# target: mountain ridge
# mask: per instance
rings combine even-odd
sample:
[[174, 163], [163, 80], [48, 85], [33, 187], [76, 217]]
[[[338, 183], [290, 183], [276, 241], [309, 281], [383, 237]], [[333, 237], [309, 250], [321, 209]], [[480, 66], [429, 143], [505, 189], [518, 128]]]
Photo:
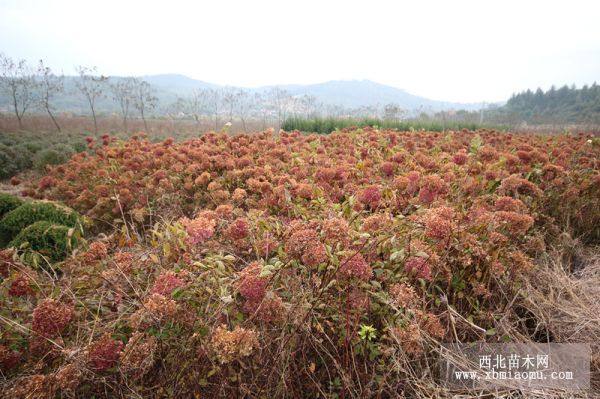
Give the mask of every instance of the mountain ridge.
[[[229, 86], [252, 92], [264, 92], [277, 87], [297, 96], [306, 95], [312, 95], [325, 104], [334, 105], [339, 105], [350, 108], [377, 106], [394, 103], [410, 111], [437, 111], [453, 109], [477, 110], [484, 107], [484, 103], [464, 103], [435, 100], [412, 94], [402, 89], [369, 80], [333, 80], [311, 84], [292, 84], [268, 85], [251, 88], [236, 86]], [[177, 91], [181, 95], [190, 94], [194, 89], [223, 88], [228, 86], [215, 84], [193, 78], [180, 74], [158, 74], [139, 77], [156, 86], [166, 90], [170, 89]]]

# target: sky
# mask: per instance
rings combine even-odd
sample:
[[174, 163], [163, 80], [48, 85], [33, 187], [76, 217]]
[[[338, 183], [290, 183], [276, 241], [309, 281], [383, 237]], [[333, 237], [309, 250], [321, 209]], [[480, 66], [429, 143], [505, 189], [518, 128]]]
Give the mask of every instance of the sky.
[[84, 0], [66, 1], [0, 0], [0, 51], [13, 58], [35, 62], [41, 58], [54, 70], [73, 75], [76, 65], [96, 66], [104, 75], [146, 75], [164, 73], [177, 73], [212, 83], [246, 87], [283, 84], [308, 84], [334, 80], [367, 79], [386, 84], [432, 99], [457, 102], [494, 102], [506, 100], [513, 93], [529, 88], [600, 83], [600, 1], [474, 0], [408, 1], [296, 0], [186, 1]]

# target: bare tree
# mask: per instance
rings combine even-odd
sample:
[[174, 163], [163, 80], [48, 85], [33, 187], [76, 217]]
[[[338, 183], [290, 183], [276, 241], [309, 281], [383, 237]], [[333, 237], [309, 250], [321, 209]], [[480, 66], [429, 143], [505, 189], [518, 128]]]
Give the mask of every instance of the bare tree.
[[237, 96], [237, 100], [235, 106], [235, 112], [240, 119], [244, 132], [247, 132], [246, 122], [252, 107], [252, 102], [251, 102], [249, 93], [243, 90], [239, 90]]
[[239, 91], [232, 87], [227, 87], [222, 90], [222, 103], [225, 110], [227, 116], [228, 122], [233, 122], [234, 111], [237, 107], [239, 100]]
[[131, 105], [134, 99], [134, 94], [135, 78], [125, 78], [121, 79], [110, 85], [111, 90], [113, 95], [113, 99], [118, 103], [123, 121], [123, 126], [125, 133], [129, 132], [127, 122]]
[[267, 127], [267, 121], [270, 112], [269, 107], [268, 98], [266, 94], [258, 92], [256, 92], [253, 97], [252, 101], [253, 101], [257, 110], [258, 116], [262, 121], [262, 128], [264, 131]]
[[146, 111], [150, 111], [156, 108], [158, 102], [158, 98], [154, 94], [155, 90], [148, 82], [134, 78], [133, 77], [134, 87], [134, 98], [133, 104], [140, 113], [140, 115], [143, 121], [145, 130], [148, 131], [148, 127], [146, 119]]
[[278, 87], [273, 87], [267, 94], [269, 98], [271, 105], [273, 108], [277, 118], [278, 129], [280, 129], [284, 120], [287, 116], [288, 109], [291, 97], [291, 96], [287, 91], [282, 89]]
[[215, 130], [218, 130], [219, 126], [219, 114], [221, 107], [222, 98], [222, 94], [220, 90], [214, 89], [210, 89], [206, 91], [207, 104], [209, 112], [213, 117], [215, 125]]
[[197, 125], [199, 125], [201, 116], [205, 111], [207, 105], [208, 99], [208, 94], [207, 90], [195, 89], [189, 97], [183, 98], [178, 99], [179, 106], [178, 107], [183, 113], [187, 115], [191, 115], [194, 119]]
[[11, 58], [0, 53], [0, 89], [4, 92], [11, 98], [13, 109], [17, 118], [20, 130], [23, 128], [22, 119], [25, 113], [35, 100], [36, 81], [25, 60], [21, 60], [15, 63]]
[[300, 98], [300, 104], [303, 113], [306, 118], [314, 117], [316, 112], [316, 109], [317, 99], [315, 96], [306, 94]]
[[95, 132], [97, 135], [98, 131], [96, 113], [96, 101], [103, 96], [106, 81], [108, 80], [108, 77], [102, 75], [98, 76], [96, 67], [88, 67], [80, 66], [76, 68], [79, 75], [79, 79], [77, 79], [75, 83], [78, 90], [85, 96], [91, 111], [93, 119]]
[[406, 113], [407, 112], [403, 109], [397, 104], [393, 103], [390, 103], [385, 105], [383, 112], [384, 112], [384, 119], [396, 121], [396, 122], [403, 118], [403, 117]]
[[40, 60], [38, 66], [37, 72], [39, 80], [39, 88], [40, 94], [38, 98], [39, 105], [47, 112], [59, 133], [61, 130], [57, 120], [53, 113], [54, 109], [52, 102], [55, 96], [63, 92], [64, 88], [64, 76], [58, 76], [53, 73], [51, 69], [43, 64], [43, 60]]

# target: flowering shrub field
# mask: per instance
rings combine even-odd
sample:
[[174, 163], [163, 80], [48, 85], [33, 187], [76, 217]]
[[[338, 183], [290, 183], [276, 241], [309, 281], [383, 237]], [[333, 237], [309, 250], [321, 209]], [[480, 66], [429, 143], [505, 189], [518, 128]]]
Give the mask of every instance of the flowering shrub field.
[[[89, 151], [76, 154], [65, 164], [56, 166], [24, 192], [30, 197], [60, 201], [94, 221], [87, 243], [49, 273], [24, 265], [12, 248], [1, 251], [0, 364], [5, 392], [11, 397], [219, 397], [430, 397], [447, 395], [440, 386], [431, 385], [439, 342], [486, 340], [499, 343], [512, 337], [505, 323], [525, 281], [539, 266], [535, 260], [566, 233], [591, 245], [600, 243], [600, 147], [596, 139], [582, 135], [519, 135], [486, 130], [446, 132], [400, 132], [369, 128], [318, 135], [269, 131], [248, 135], [207, 134], [184, 142], [151, 143], [141, 134], [123, 142], [104, 135], [100, 142], [88, 140]], [[512, 327], [524, 337], [537, 338], [517, 321]]]

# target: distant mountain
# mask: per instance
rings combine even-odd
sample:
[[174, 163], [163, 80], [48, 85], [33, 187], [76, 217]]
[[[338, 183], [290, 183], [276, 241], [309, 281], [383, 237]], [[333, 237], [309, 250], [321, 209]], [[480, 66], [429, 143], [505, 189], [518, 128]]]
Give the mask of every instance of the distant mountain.
[[306, 94], [315, 96], [324, 103], [341, 105], [345, 107], [354, 108], [382, 105], [394, 103], [407, 110], [414, 111], [422, 109], [428, 111], [436, 111], [454, 109], [476, 110], [483, 107], [482, 103], [465, 104], [439, 101], [429, 99], [411, 94], [401, 89], [367, 80], [338, 80], [310, 85], [285, 85], [280, 87], [296, 95], [302, 95]]
[[218, 88], [221, 86], [190, 78], [184, 75], [176, 74], [160, 74], [158, 75], [142, 76], [140, 78], [161, 89], [174, 92], [175, 94], [182, 95], [188, 94], [197, 89], [211, 89]]
[[[414, 95], [397, 88], [367, 80], [338, 80], [306, 85], [291, 85], [265, 86], [251, 89], [241, 88], [254, 92], [265, 92], [274, 87], [278, 87], [298, 96], [305, 95], [315, 96], [319, 102], [332, 105], [339, 105], [349, 108], [355, 108], [382, 105], [394, 103], [409, 111], [436, 111], [454, 109], [476, 110], [483, 107], [483, 103], [475, 103], [467, 104], [437, 101]], [[219, 88], [224, 87], [176, 74], [162, 74], [141, 77], [146, 81], [164, 90], [173, 92], [179, 95], [185, 95], [191, 93], [194, 89]]]

